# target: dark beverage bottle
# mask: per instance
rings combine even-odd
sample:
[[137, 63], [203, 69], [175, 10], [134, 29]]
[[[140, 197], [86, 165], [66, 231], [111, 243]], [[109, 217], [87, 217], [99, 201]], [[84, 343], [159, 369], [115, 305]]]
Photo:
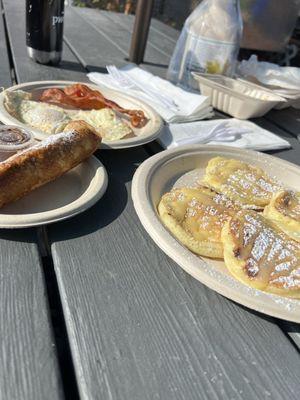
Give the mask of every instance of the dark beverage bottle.
[[26, 0], [26, 40], [28, 55], [38, 63], [47, 64], [58, 64], [61, 59], [63, 39], [64, 4], [64, 0]]

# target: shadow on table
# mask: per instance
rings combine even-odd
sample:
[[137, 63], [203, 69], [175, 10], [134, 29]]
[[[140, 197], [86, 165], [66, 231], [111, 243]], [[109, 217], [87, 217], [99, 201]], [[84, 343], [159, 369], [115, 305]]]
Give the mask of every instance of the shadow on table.
[[143, 65], [148, 66], [158, 67], [166, 69], [168, 68], [168, 65], [164, 64], [160, 64], [147, 61], [143, 61]]
[[128, 193], [125, 184], [111, 176], [109, 179], [108, 187], [106, 192], [102, 198], [92, 207], [83, 213], [68, 220], [56, 223], [48, 227], [50, 241], [63, 241], [89, 234], [105, 227], [112, 223], [116, 219], [117, 219], [126, 206], [128, 199]]
[[[76, 71], [82, 72], [82, 70], [83, 68], [81, 64], [69, 61], [64, 61], [64, 59], [60, 65], [59, 64], [59, 69], [65, 70]], [[96, 66], [88, 64], [83, 66], [90, 72], [94, 72], [107, 73], [107, 71], [105, 67]]]
[[[78, 62], [74, 62], [62, 59], [61, 63], [58, 65], [52, 65], [50, 64], [46, 65], [42, 65], [43, 69], [50, 69], [48, 70], [55, 69], [64, 70], [76, 72], [85, 72], [85, 71], [82, 65]], [[29, 60], [31, 61], [32, 68], [34, 68], [37, 70], [41, 68], [41, 64], [39, 64], [33, 61], [34, 60]]]
[[95, 205], [85, 212], [68, 220], [49, 225], [49, 238], [52, 242], [57, 241], [62, 241], [86, 235], [108, 226], [121, 215], [127, 204], [130, 196], [130, 183], [138, 166], [145, 158], [145, 151], [138, 149], [125, 149], [123, 150], [103, 150], [96, 153], [97, 156], [104, 165], [107, 171], [108, 177], [108, 188], [104, 195]]
[[37, 243], [37, 237], [36, 230], [33, 228], [24, 228], [20, 229], [0, 229], [0, 242], [1, 240], [17, 242], [32, 243]]
[[273, 324], [275, 324], [279, 326], [286, 334], [294, 334], [292, 333], [300, 334], [300, 323], [292, 322], [291, 322], [274, 317], [259, 312], [246, 307], [232, 300], [228, 300], [231, 301], [240, 307], [247, 312], [252, 314]]

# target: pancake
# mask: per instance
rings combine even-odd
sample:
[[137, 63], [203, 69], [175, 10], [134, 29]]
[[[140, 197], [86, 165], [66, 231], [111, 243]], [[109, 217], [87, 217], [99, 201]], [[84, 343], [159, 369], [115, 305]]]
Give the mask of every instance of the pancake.
[[264, 208], [270, 201], [274, 193], [282, 189], [279, 183], [271, 178], [261, 169], [238, 160], [234, 159], [228, 159], [220, 157], [215, 157], [210, 160], [207, 166], [203, 180], [204, 184], [212, 188], [218, 192], [225, 194], [228, 198], [240, 205], [244, 208], [260, 210]]
[[300, 193], [295, 192], [290, 190], [282, 191], [277, 193], [272, 197], [271, 201], [268, 206], [264, 208], [264, 216], [269, 219], [273, 220], [276, 225], [292, 238], [295, 240], [300, 241]]
[[221, 229], [226, 220], [240, 209], [224, 196], [204, 187], [198, 188], [189, 188], [175, 189], [163, 196], [158, 206], [158, 211], [161, 219], [164, 224], [179, 241], [196, 254], [216, 258], [223, 258], [223, 246], [221, 240]]
[[296, 298], [300, 298], [300, 244], [289, 237], [283, 232], [271, 221], [263, 217], [262, 215], [250, 210], [242, 210], [225, 223], [223, 228], [221, 237], [224, 247], [224, 259], [227, 267], [234, 277], [251, 287], [284, 296]]

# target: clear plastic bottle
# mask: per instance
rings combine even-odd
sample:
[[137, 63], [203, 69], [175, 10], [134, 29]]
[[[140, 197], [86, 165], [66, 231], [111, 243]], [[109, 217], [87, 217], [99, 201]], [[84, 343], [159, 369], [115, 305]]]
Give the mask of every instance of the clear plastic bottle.
[[167, 78], [171, 81], [182, 86], [192, 88], [198, 88], [191, 74], [192, 71], [206, 73], [215, 73], [232, 76], [235, 69], [243, 28], [239, 0], [203, 0], [200, 5], [196, 8], [186, 21], [177, 43], [168, 68]]

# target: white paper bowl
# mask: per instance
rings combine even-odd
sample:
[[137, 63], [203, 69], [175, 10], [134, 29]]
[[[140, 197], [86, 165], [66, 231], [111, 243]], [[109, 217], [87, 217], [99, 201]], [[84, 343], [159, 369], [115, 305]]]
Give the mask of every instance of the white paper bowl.
[[194, 145], [162, 152], [146, 160], [135, 173], [132, 185], [132, 196], [135, 209], [143, 226], [159, 247], [181, 267], [195, 278], [210, 288], [231, 299], [250, 308], [272, 316], [300, 323], [300, 301], [271, 294], [251, 288], [236, 280], [228, 271], [223, 261], [213, 260], [195, 255], [176, 240], [162, 224], [157, 213], [157, 205], [162, 195], [171, 189], [180, 176], [198, 168], [203, 173], [208, 162], [212, 157], [221, 156], [238, 159], [261, 167], [272, 176], [276, 175], [278, 179], [283, 181], [286, 185], [300, 191], [300, 167], [277, 158], [248, 150], [241, 150], [226, 146]]

